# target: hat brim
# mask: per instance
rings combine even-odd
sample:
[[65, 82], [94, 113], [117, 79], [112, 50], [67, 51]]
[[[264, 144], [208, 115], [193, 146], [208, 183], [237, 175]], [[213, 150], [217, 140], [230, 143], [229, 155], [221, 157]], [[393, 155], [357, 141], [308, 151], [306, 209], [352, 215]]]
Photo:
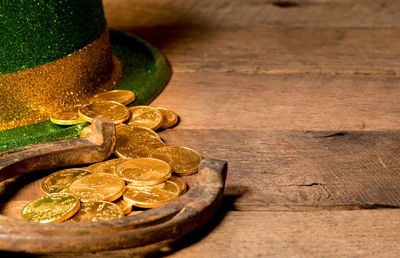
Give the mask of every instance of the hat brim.
[[[136, 98], [132, 105], [144, 105], [148, 104], [157, 97], [167, 84], [171, 76], [171, 68], [166, 58], [159, 50], [140, 38], [117, 30], [110, 29], [110, 36], [111, 48], [114, 55], [118, 57], [123, 64], [123, 75], [120, 81], [114, 89], [123, 89], [130, 90], [135, 92]], [[58, 140], [75, 138], [79, 137], [81, 130], [89, 124], [87, 123], [70, 126], [64, 126], [56, 125], [48, 121], [40, 123], [16, 128], [0, 132], [0, 152], [22, 146], [39, 143]]]

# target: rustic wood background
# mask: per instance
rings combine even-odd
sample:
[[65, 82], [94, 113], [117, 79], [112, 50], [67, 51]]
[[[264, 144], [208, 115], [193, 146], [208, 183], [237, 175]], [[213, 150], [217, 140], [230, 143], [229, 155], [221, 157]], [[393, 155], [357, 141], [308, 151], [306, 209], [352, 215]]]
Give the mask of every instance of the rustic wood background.
[[[204, 229], [188, 236], [179, 243], [160, 250], [158, 254], [168, 254], [172, 257], [206, 257], [307, 256], [396, 257], [400, 252], [400, 104], [400, 1], [394, 0], [200, 0], [103, 0], [109, 26], [141, 36], [163, 51], [172, 64], [173, 76], [168, 86], [152, 105], [166, 107], [178, 112], [182, 122], [175, 128], [164, 131], [161, 135], [169, 145], [184, 145], [200, 151], [204, 156], [229, 161], [229, 167], [223, 207], [212, 222]], [[92, 255], [128, 256], [138, 254], [133, 249]]]
[[400, 39], [400, 0], [295, 0], [291, 1], [251, 0], [105, 0], [105, 11], [110, 26], [141, 36], [162, 50], [171, 62], [174, 73], [170, 84], [152, 105], [168, 107], [178, 112], [182, 120], [178, 127], [161, 133], [167, 143], [192, 147], [207, 156], [229, 161], [229, 169], [223, 209], [207, 229], [190, 236], [181, 244], [172, 249], [172, 257], [339, 256], [379, 256], [383, 257], [398, 256], [400, 251], [400, 131]]

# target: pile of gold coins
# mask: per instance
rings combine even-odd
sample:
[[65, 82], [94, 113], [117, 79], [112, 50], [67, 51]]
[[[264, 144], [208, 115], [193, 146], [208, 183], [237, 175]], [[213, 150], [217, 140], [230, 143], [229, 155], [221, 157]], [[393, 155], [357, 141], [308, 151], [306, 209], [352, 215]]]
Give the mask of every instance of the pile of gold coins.
[[[166, 146], [155, 130], [164, 129], [174, 126], [178, 121], [178, 115], [169, 109], [146, 106], [135, 106], [128, 108], [124, 106], [135, 100], [134, 92], [124, 90], [115, 90], [96, 95], [90, 102], [51, 114], [50, 120], [54, 123], [62, 125], [70, 125], [90, 121], [95, 117], [102, 116], [111, 118], [116, 126], [116, 143], [114, 153], [118, 158], [111, 159], [103, 162], [93, 164], [85, 168], [75, 168], [60, 170], [44, 178], [41, 183], [41, 190], [45, 195], [26, 204], [21, 212], [21, 218], [30, 221], [44, 223], [65, 221], [70, 222], [93, 222], [118, 218], [128, 215], [134, 215], [141, 212], [145, 209], [157, 207], [176, 199], [187, 190], [187, 184], [179, 177], [193, 174], [197, 172], [202, 158], [200, 154], [195, 151], [185, 147], [175, 146]], [[91, 126], [87, 126], [81, 133], [81, 137], [87, 137], [91, 131]]]

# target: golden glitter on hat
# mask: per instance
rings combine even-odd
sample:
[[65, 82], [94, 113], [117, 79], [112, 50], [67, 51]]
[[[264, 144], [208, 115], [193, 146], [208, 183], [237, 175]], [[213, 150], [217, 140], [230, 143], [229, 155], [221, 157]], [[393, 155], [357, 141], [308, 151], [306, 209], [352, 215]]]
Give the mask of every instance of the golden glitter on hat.
[[105, 20], [101, 1], [95, 0], [46, 0], [24, 1], [2, 0], [0, 6], [0, 130], [4, 130], [27, 125], [47, 120], [51, 112], [83, 102], [97, 93], [113, 88], [122, 76], [122, 64], [111, 52], [108, 29]]

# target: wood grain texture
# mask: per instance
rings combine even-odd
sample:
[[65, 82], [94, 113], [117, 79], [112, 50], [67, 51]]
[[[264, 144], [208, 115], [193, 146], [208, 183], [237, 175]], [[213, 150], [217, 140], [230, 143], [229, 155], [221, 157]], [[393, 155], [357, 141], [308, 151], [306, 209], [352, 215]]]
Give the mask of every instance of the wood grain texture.
[[351, 130], [398, 130], [400, 126], [400, 106], [399, 77], [370, 76], [298, 75], [273, 75], [222, 73], [195, 72], [197, 73], [175, 73], [169, 85], [160, 96], [151, 105], [165, 107], [176, 111], [181, 116], [181, 122], [177, 128], [184, 129], [222, 129], [285, 130], [326, 130], [330, 131]]
[[187, 247], [175, 253], [169, 257], [297, 257], [398, 257], [400, 250], [400, 210], [381, 210], [379, 211], [351, 211], [315, 212], [230, 212], [212, 232], [203, 239], [196, 243], [187, 239]]
[[[291, 212], [244, 212], [232, 211], [225, 215], [219, 214], [221, 221], [207, 226], [200, 231], [190, 235], [177, 244], [167, 244], [162, 247], [158, 246], [151, 250], [144, 250], [140, 253], [133, 249], [127, 249], [116, 251], [88, 253], [78, 257], [143, 257], [143, 252], [149, 253], [149, 257], [158, 257], [166, 255], [170, 257], [252, 257], [381, 257], [396, 258], [400, 250], [400, 210], [376, 210], [375, 211]], [[63, 254], [49, 257], [77, 257], [76, 254]]]
[[[323, 27], [366, 27], [370, 28], [381, 27], [398, 27], [400, 23], [400, 18], [398, 14], [400, 10], [400, 3], [396, 0], [296, 0], [289, 1], [271, 0], [204, 0], [200, 1], [192, 0], [148, 0], [144, 1], [136, 0], [103, 0], [108, 24], [112, 27], [123, 29], [133, 26], [139, 27], [232, 27], [267, 26]], [[286, 1], [294, 4], [285, 6]]]
[[[358, 209], [393, 208], [400, 207], [400, 177], [398, 172], [400, 168], [400, 134], [396, 132], [344, 132], [340, 133], [330, 132], [273, 131], [263, 130], [213, 130], [177, 129], [163, 131], [160, 136], [165, 140], [167, 145], [187, 146], [200, 152], [205, 157], [211, 157], [228, 161], [229, 170], [224, 197], [232, 201], [232, 206], [225, 208], [237, 210], [287, 210], [344, 209]], [[37, 180], [33, 182], [15, 193], [9, 205], [5, 206], [2, 212], [13, 217], [18, 217], [20, 205], [19, 201], [28, 201], [41, 194]]]
[[400, 34], [399, 29], [371, 28], [320, 28], [266, 27], [249, 27], [245, 28], [176, 28], [132, 29], [128, 31], [143, 37], [161, 49], [171, 61], [174, 72], [197, 72], [204, 71], [216, 73], [277, 74], [309, 73], [318, 74], [362, 74], [366, 75], [375, 74], [388, 76], [399, 74], [400, 68], [399, 54], [400, 48], [398, 41]]
[[165, 131], [161, 135], [168, 145], [184, 145], [199, 151], [206, 157], [214, 157], [228, 161], [229, 167], [229, 174], [225, 191], [225, 196], [235, 201], [232, 208], [242, 210], [294, 210], [323, 207], [328, 209], [343, 208], [351, 209], [356, 208], [400, 207], [400, 176], [398, 172], [400, 168], [400, 134], [396, 132], [345, 132], [341, 133], [329, 132], [316, 132], [245, 130], [186, 130], [176, 129]]

